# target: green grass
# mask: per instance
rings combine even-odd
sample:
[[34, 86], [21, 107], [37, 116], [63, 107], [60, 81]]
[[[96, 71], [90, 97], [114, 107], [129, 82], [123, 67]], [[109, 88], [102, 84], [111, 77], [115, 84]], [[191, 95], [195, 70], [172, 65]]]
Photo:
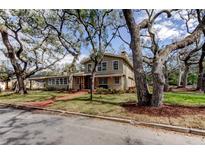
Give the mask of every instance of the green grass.
[[95, 95], [94, 94], [93, 99], [92, 103], [89, 99], [89, 94], [85, 95], [65, 101], [57, 101], [53, 104], [49, 108], [67, 110], [72, 111], [85, 113], [94, 114], [105, 114], [107, 115], [108, 113], [113, 116], [114, 115], [119, 115], [121, 112], [122, 107], [120, 105], [125, 102], [136, 100], [136, 96], [132, 94], [128, 94], [112, 95], [111, 94], [107, 95]]
[[0, 96], [0, 103], [8, 103], [21, 104], [27, 102], [32, 102], [41, 101], [53, 98], [57, 96], [65, 95], [63, 93], [55, 92], [51, 91], [53, 92], [43, 91], [29, 91], [27, 95], [23, 95], [11, 93], [1, 93]]
[[[93, 100], [92, 103], [89, 99], [89, 95], [88, 94], [70, 100], [64, 101], [58, 101], [51, 105], [50, 108], [57, 109], [67, 110], [80, 112], [87, 113], [97, 114], [100, 113], [102, 114], [107, 113], [113, 114], [113, 112], [117, 113], [121, 113], [123, 109], [121, 106], [122, 103], [129, 102], [135, 102], [137, 98], [135, 94], [113, 94], [101, 95], [97, 94], [93, 96]], [[167, 92], [169, 93], [165, 93], [165, 101], [164, 99], [165, 104], [174, 105], [195, 106], [205, 106], [205, 96], [204, 94], [194, 93], [188, 93], [176, 92], [178, 93], [171, 92]]]
[[[53, 98], [57, 96], [65, 95], [65, 93], [61, 93], [56, 91], [29, 91], [29, 92], [26, 96], [22, 95], [9, 93], [0, 93], [0, 102], [7, 103], [17, 103], [28, 102], [41, 101]], [[166, 92], [164, 96], [164, 103], [172, 105], [197, 106], [205, 106], [205, 94], [201, 93], [187, 92]], [[136, 98], [136, 94], [130, 94], [126, 93], [128, 94], [117, 94], [99, 95], [95, 94], [93, 100], [92, 105], [98, 104], [105, 105], [105, 104], [110, 105], [116, 105], [120, 106], [121, 103], [132, 101], [136, 101], [137, 97]], [[91, 103], [89, 100], [89, 95], [84, 95], [68, 101], [69, 103], [70, 104], [77, 103]], [[59, 102], [67, 104], [67, 101], [59, 101]]]
[[[61, 101], [57, 101], [53, 104], [51, 104], [48, 108], [54, 109], [58, 109], [68, 111], [78, 112], [96, 115], [100, 115], [120, 117], [124, 117], [134, 119], [140, 121], [160, 123], [167, 124], [176, 125], [178, 126], [189, 127], [205, 129], [205, 116], [200, 114], [194, 115], [184, 115], [177, 117], [150, 116], [145, 114], [138, 114], [132, 113], [127, 110], [123, 107], [120, 105], [125, 102], [131, 101], [135, 102], [136, 100], [136, 95], [134, 94], [119, 94], [121, 95], [114, 94], [110, 94], [108, 95], [95, 95], [94, 94], [93, 99], [92, 103], [89, 99], [89, 95], [85, 95], [69, 100]], [[179, 105], [192, 106], [200, 106], [204, 105], [205, 107], [205, 96], [204, 94], [194, 93], [184, 93], [180, 92], [175, 93], [173, 92], [169, 92], [165, 94], [165, 100], [166, 104], [175, 105], [175, 104]]]
[[[89, 99], [89, 94], [84, 94], [86, 95], [79, 96], [69, 100], [60, 100], [56, 101], [47, 107], [53, 109], [58, 109], [68, 111], [78, 112], [97, 115], [113, 116], [118, 117], [124, 117], [147, 122], [152, 122], [182, 126], [197, 128], [201, 128], [205, 129], [205, 117], [203, 114], [191, 115], [184, 115], [177, 117], [150, 116], [145, 114], [139, 114], [133, 113], [129, 111], [125, 108], [121, 106], [122, 103], [129, 102], [135, 102], [137, 99], [136, 94], [116, 94], [100, 95], [94, 94], [92, 103]], [[200, 93], [188, 92], [169, 92], [164, 94], [164, 103], [171, 105], [197, 106], [205, 106], [205, 94]], [[46, 100], [52, 98], [56, 96], [69, 95], [64, 93], [55, 92], [41, 91], [29, 91], [29, 94], [24, 96], [16, 94], [7, 95], [4, 93], [0, 95], [0, 103], [7, 103], [22, 104], [20, 103], [39, 101]]]
[[175, 105], [193, 106], [205, 106], [205, 94], [201, 93], [187, 92], [167, 92], [169, 93], [165, 93], [164, 100], [164, 101], [166, 104]]

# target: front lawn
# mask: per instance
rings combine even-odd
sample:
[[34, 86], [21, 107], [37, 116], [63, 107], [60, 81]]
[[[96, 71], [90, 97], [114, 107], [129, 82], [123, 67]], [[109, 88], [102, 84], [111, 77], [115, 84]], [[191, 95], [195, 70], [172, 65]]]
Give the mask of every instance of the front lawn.
[[94, 94], [93, 99], [92, 103], [89, 99], [89, 96], [91, 96], [87, 94], [85, 95], [71, 99], [72, 100], [57, 101], [53, 104], [49, 108], [67, 110], [72, 111], [85, 113], [94, 114], [100, 114], [109, 113], [109, 115], [116, 115], [118, 112], [120, 115], [121, 109], [121, 104], [124, 104], [122, 103], [136, 100], [136, 96], [133, 94], [119, 94], [121, 95], [115, 94], [99, 95], [95, 95]]
[[[135, 103], [137, 98], [136, 99], [136, 94], [128, 94], [130, 93], [122, 94], [108, 94], [106, 95], [94, 94], [92, 103], [89, 99], [89, 94], [84, 94], [80, 96], [76, 96], [73, 98], [66, 97], [72, 95], [67, 93], [52, 92], [44, 91], [29, 91], [29, 94], [24, 96], [20, 95], [14, 94], [7, 95], [3, 94], [0, 95], [0, 103], [8, 103], [21, 104], [27, 102], [36, 102], [51, 99], [55, 102], [47, 106], [47, 108], [64, 110], [69, 111], [85, 113], [89, 114], [110, 116], [121, 117], [132, 119], [140, 121], [168, 124], [182, 126], [205, 129], [205, 94], [201, 93], [187, 92], [171, 92], [165, 93], [164, 100], [164, 106], [157, 108], [131, 106], [127, 106], [123, 104], [130, 103]], [[58, 99], [52, 99], [58, 96], [66, 96], [64, 100]], [[176, 105], [181, 105], [177, 107]]]
[[29, 91], [27, 95], [23, 95], [11, 93], [7, 93], [5, 92], [0, 94], [0, 103], [6, 103], [21, 104], [27, 102], [34, 102], [46, 100], [55, 98], [57, 96], [61, 96], [65, 95], [64, 93], [60, 93], [55, 91]]
[[169, 93], [165, 93], [164, 99], [165, 98], [164, 102], [167, 104], [173, 105], [177, 105], [192, 106], [205, 106], [205, 94], [201, 93], [191, 92], [167, 92]]
[[[151, 108], [147, 107], [145, 108], [129, 107], [125, 107], [121, 104], [128, 102], [135, 103], [136, 99], [136, 94], [118, 94], [98, 95], [94, 95], [92, 103], [89, 99], [89, 94], [85, 95], [69, 100], [60, 101], [56, 101], [55, 103], [50, 105], [49, 108], [53, 109], [57, 109], [69, 111], [85, 113], [89, 114], [110, 116], [121, 117], [138, 120], [140, 121], [153, 122], [167, 124], [182, 126], [197, 128], [201, 128], [205, 129], [205, 115], [204, 117], [205, 109], [204, 108], [198, 110], [195, 106], [205, 106], [205, 94], [185, 93], [178, 93], [170, 92], [165, 94], [165, 104], [171, 105], [171, 107], [167, 106], [158, 108]], [[179, 105], [190, 106], [187, 108], [182, 108], [172, 105]], [[204, 110], [204, 113], [201, 112], [201, 110]]]

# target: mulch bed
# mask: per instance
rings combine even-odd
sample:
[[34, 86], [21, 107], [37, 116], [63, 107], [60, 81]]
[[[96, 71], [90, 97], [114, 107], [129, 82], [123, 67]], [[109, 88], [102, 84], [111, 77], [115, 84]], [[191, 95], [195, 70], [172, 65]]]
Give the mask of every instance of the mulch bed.
[[56, 97], [56, 99], [54, 100], [61, 101], [66, 101], [74, 98], [82, 95], [87, 94], [87, 92], [85, 91], [81, 91], [79, 92], [78, 92], [64, 96]]
[[192, 92], [203, 93], [203, 91], [196, 90], [196, 88], [192, 88], [188, 87], [189, 88], [178, 87], [174, 87], [169, 89], [171, 90], [169, 91], [174, 92]]
[[60, 96], [54, 97], [50, 99], [42, 101], [32, 102], [28, 102], [24, 104], [24, 105], [36, 107], [45, 107], [49, 106], [49, 105], [54, 103], [56, 101], [66, 101], [74, 98], [75, 97], [80, 96], [84, 94], [87, 94], [87, 92], [76, 92], [76, 93], [65, 95], [67, 96]]
[[46, 107], [51, 104], [55, 102], [52, 100], [44, 100], [46, 101], [33, 102], [29, 102], [24, 104], [24, 105], [36, 107]]
[[152, 116], [156, 116], [171, 117], [178, 117], [184, 115], [190, 115], [201, 114], [205, 114], [205, 107], [189, 107], [174, 105], [163, 105], [159, 107], [155, 107], [137, 106], [136, 104], [132, 103], [127, 103], [122, 105], [129, 113], [136, 114], [144, 114]]

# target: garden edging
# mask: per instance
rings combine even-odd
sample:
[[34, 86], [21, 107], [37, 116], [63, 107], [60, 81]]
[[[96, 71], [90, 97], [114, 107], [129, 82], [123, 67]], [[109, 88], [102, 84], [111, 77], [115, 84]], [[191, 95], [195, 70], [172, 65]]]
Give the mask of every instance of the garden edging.
[[189, 133], [191, 134], [205, 136], [205, 130], [199, 129], [189, 128], [178, 126], [169, 125], [165, 124], [154, 123], [144, 122], [136, 121], [131, 119], [121, 118], [112, 117], [104, 116], [95, 115], [82, 113], [76, 112], [72, 112], [60, 110], [49, 109], [45, 108], [37, 107], [23, 105], [5, 104], [1, 104], [0, 102], [0, 106], [6, 107], [17, 108], [15, 109], [32, 110], [41, 110], [50, 112], [59, 113], [64, 114], [62, 115], [68, 114], [82, 116], [84, 116], [92, 118], [96, 118], [101, 119], [108, 120], [125, 123], [128, 123], [135, 126], [144, 126], [157, 128], [164, 129], [168, 130], [173, 131], [184, 133]]

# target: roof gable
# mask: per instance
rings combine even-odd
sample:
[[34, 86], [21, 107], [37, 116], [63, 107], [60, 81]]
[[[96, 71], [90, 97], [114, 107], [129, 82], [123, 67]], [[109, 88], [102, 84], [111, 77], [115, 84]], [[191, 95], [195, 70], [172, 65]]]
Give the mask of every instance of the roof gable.
[[[112, 54], [110, 53], [106, 53], [105, 52], [104, 57], [112, 57], [117, 59], [121, 59], [126, 63], [133, 69], [133, 65], [129, 58], [125, 56]], [[85, 64], [90, 62], [91, 60], [89, 57], [84, 59], [81, 61], [81, 64]]]

